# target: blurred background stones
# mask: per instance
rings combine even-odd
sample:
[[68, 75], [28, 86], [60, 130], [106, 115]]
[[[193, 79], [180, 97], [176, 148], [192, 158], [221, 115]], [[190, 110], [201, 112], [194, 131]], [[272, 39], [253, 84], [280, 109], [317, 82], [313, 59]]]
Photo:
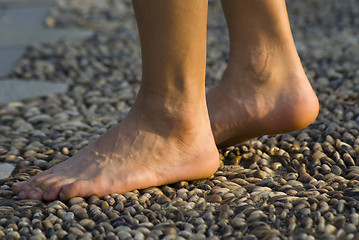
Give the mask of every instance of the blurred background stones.
[[[70, 30], [45, 28], [44, 20], [55, 1], [47, 0], [16, 0], [12, 1], [2, 0], [0, 2], [0, 69], [0, 102], [4, 103], [22, 100], [28, 98], [38, 97], [56, 93], [62, 93], [66, 91], [67, 87], [67, 83], [52, 83], [50, 78], [47, 83], [39, 82], [35, 79], [18, 79], [9, 77], [9, 74], [22, 55], [23, 55], [27, 47], [32, 44], [57, 41], [61, 39], [79, 39], [89, 37], [93, 32], [89, 30], [76, 29]], [[49, 72], [54, 67], [45, 61], [38, 63], [38, 68], [46, 68]]]

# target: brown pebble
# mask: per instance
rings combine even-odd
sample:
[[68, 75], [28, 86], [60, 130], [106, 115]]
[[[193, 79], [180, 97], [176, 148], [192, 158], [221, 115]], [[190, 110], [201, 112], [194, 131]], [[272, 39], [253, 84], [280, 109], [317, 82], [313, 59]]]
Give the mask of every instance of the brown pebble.
[[163, 204], [167, 203], [171, 201], [167, 196], [163, 195], [162, 195], [160, 196], [159, 196], [156, 202], [159, 204]]
[[222, 197], [220, 195], [214, 194], [210, 196], [208, 200], [208, 202], [214, 203], [218, 203], [222, 201]]

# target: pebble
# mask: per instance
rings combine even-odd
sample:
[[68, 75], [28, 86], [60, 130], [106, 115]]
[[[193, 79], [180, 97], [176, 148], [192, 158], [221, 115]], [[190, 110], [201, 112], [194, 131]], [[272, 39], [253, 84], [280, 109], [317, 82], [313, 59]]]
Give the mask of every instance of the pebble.
[[70, 227], [69, 229], [69, 233], [70, 232], [74, 234], [79, 237], [82, 237], [84, 233], [85, 232], [83, 232], [77, 228], [73, 227]]
[[16, 239], [14, 240], [20, 239], [20, 234], [18, 232], [14, 231], [10, 231], [10, 232], [6, 234], [7, 238], [12, 239]]
[[[357, 239], [356, 229], [359, 225], [358, 204], [359, 169], [357, 160], [359, 152], [358, 128], [359, 112], [356, 106], [359, 82], [357, 66], [358, 58], [356, 37], [352, 30], [359, 27], [355, 1], [288, 1], [288, 10], [298, 50], [307, 74], [320, 100], [321, 110], [316, 121], [309, 127], [292, 133], [261, 137], [220, 151], [221, 166], [214, 176], [204, 180], [184, 181], [171, 185], [120, 194], [86, 198], [75, 197], [66, 202], [57, 201], [42, 203], [38, 201], [20, 200], [13, 196], [11, 189], [13, 182], [23, 180], [66, 159], [126, 116], [137, 94], [141, 72], [140, 50], [138, 46], [138, 36], [130, 1], [80, 1], [61, 0], [56, 2], [45, 21], [48, 27], [89, 28], [96, 32], [90, 39], [42, 44], [30, 46], [14, 68], [11, 77], [68, 82], [71, 86], [66, 94], [0, 105], [0, 161], [15, 163], [17, 168], [12, 179], [4, 180], [0, 189], [0, 238], [27, 239], [126, 239], [286, 239], [289, 233], [301, 239]], [[217, 83], [226, 67], [226, 60], [228, 56], [228, 39], [223, 14], [218, 2], [210, 0], [208, 24], [207, 90]], [[162, 223], [168, 223], [171, 227], [163, 228]]]
[[320, 207], [319, 211], [322, 213], [326, 212], [330, 210], [330, 206], [325, 202], [323, 201], [319, 203], [319, 209]]
[[337, 231], [336, 227], [330, 224], [327, 224], [325, 227], [325, 231], [324, 229], [325, 234], [331, 234]]
[[214, 194], [213, 195], [212, 194], [208, 200], [209, 202], [214, 203], [220, 203], [218, 202], [222, 201], [222, 197], [220, 195]]
[[247, 219], [248, 222], [251, 222], [256, 221], [263, 218], [267, 218], [267, 216], [260, 210], [256, 210], [258, 211], [253, 211], [249, 216]]
[[355, 225], [351, 223], [347, 223], [346, 225], [345, 223], [344, 229], [347, 234], [356, 232], [357, 230], [356, 226]]
[[350, 215], [350, 219], [353, 225], [354, 224], [356, 226], [358, 226], [359, 224], [359, 214], [355, 212]]
[[85, 219], [89, 218], [88, 217], [87, 211], [85, 209], [78, 207], [80, 208], [78, 208], [74, 210], [73, 211], [74, 216], [78, 219], [80, 220]]
[[65, 213], [62, 217], [62, 219], [66, 222], [72, 222], [74, 219], [74, 213], [70, 212]]
[[334, 221], [334, 226], [337, 228], [343, 228], [346, 222], [346, 220], [345, 216], [341, 215], [339, 216], [337, 216]]

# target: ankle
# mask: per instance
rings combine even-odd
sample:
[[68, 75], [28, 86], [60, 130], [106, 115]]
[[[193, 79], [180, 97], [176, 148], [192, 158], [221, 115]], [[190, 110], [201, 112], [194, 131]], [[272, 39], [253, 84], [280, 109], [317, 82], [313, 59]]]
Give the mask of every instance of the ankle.
[[139, 94], [129, 114], [129, 118], [135, 117], [138, 121], [143, 122], [147, 125], [149, 124], [160, 132], [167, 133], [173, 133], [177, 135], [185, 135], [197, 133], [204, 131], [210, 130], [209, 118], [205, 101], [198, 101], [196, 102], [188, 101], [176, 98], [169, 98], [163, 99], [156, 96], [148, 96], [146, 92], [146, 96], [143, 94]]
[[263, 85], [265, 86], [271, 83], [277, 83], [281, 78], [277, 76], [282, 76], [283, 80], [290, 78], [306, 78], [299, 56], [293, 43], [282, 44], [249, 46], [243, 46], [240, 48], [231, 48], [231, 52], [229, 58], [228, 65], [223, 77], [224, 82], [229, 80], [231, 85], [235, 81], [241, 81], [241, 83], [246, 83], [246, 81], [251, 85], [257, 87]]

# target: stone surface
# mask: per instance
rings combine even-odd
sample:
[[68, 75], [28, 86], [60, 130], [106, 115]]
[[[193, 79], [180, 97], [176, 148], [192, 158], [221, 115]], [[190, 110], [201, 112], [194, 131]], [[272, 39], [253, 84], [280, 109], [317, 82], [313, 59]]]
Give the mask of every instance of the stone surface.
[[0, 77], [5, 76], [10, 72], [15, 64], [20, 58], [24, 52], [25, 48], [26, 47], [17, 47], [13, 49], [10, 48], [10, 49], [1, 48], [1, 45], [0, 48]]
[[64, 83], [52, 83], [41, 81], [29, 80], [9, 79], [7, 80], [0, 80], [0, 102], [8, 102], [19, 101], [25, 99], [45, 96], [53, 94], [62, 93], [66, 92], [67, 88], [68, 88], [68, 84]]
[[0, 163], [0, 179], [4, 179], [8, 178], [14, 169], [16, 167], [12, 164], [8, 163]]
[[0, 33], [4, 30], [14, 29], [17, 30], [26, 29], [39, 28], [39, 26], [42, 26], [44, 19], [48, 13], [49, 7], [44, 7], [40, 6], [42, 7], [38, 7], [20, 8], [6, 9], [5, 13], [1, 16], [0, 21]]
[[6, 30], [1, 31], [2, 36], [0, 39], [0, 47], [13, 46], [19, 46], [29, 45], [37, 43], [41, 43], [52, 42], [67, 39], [81, 39], [86, 38], [92, 35], [92, 32], [88, 30], [81, 30], [75, 29], [71, 30], [59, 29], [43, 29], [39, 28], [37, 29], [24, 29], [20, 31], [16, 29], [12, 29]]
[[5, 11], [5, 6], [4, 6], [0, 4], [0, 20], [3, 15], [4, 15]]
[[24, 8], [38, 6], [43, 6], [41, 7], [48, 6], [48, 7], [52, 6], [55, 1], [56, 0], [0, 0], [0, 5], [1, 5], [7, 8]]

